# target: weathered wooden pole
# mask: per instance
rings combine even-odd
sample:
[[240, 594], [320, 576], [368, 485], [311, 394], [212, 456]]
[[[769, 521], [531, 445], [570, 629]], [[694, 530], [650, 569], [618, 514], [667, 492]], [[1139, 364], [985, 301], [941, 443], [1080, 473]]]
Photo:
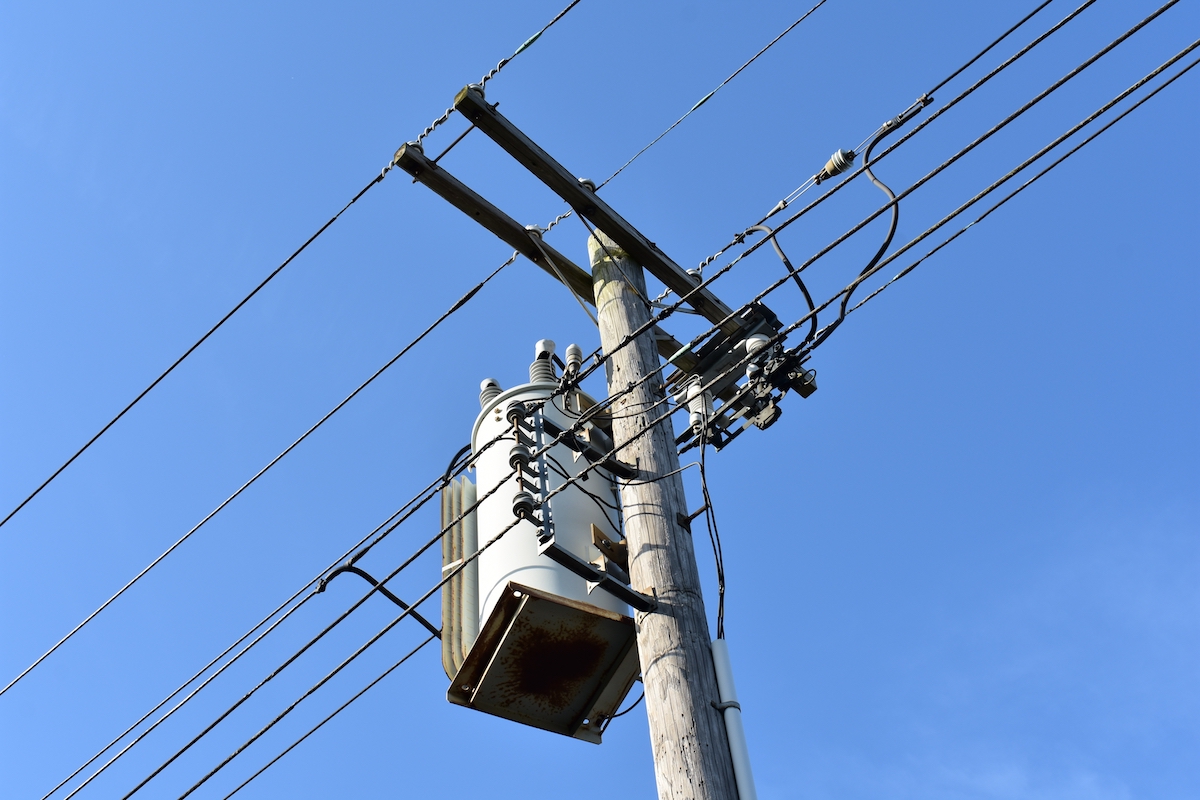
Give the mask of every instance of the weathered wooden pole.
[[[737, 793], [723, 717], [711, 703], [719, 699], [708, 629], [691, 534], [687, 528], [687, 511], [672, 425], [665, 404], [654, 405], [665, 397], [661, 376], [639, 382], [661, 364], [651, 331], [614, 353], [615, 346], [650, 319], [643, 269], [599, 230], [588, 241], [601, 340], [605, 353], [613, 353], [608, 363], [609, 395], [637, 386], [612, 407], [615, 445], [635, 440], [617, 454], [622, 461], [636, 464], [640, 476], [620, 488], [633, 589], [655, 596], [659, 606], [654, 612], [637, 614], [637, 641], [644, 686], [659, 800], [737, 800]], [[637, 438], [652, 423], [654, 430]]]

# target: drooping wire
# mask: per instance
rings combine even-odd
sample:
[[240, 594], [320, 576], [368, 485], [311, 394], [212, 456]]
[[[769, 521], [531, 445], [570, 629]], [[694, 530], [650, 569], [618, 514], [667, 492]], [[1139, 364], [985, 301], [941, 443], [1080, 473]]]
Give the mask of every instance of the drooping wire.
[[647, 151], [661, 140], [754, 62], [825, 3], [828, 0], [821, 0], [792, 23], [713, 89], [666, 129], [645, 146], [638, 151], [597, 187], [597, 191], [606, 185]]
[[[959, 94], [936, 110], [907, 133], [887, 148], [875, 159], [877, 163], [965, 99], [1077, 17], [1097, 0], [1086, 0], [1082, 4]], [[827, 200], [864, 172], [861, 166], [806, 206], [788, 222], [803, 216]], [[815, 183], [811, 177], [790, 195], [782, 200], [756, 223], [761, 224], [786, 208]], [[732, 238], [726, 245], [699, 263], [702, 270], [732, 248], [743, 243], [751, 230], [747, 229]], [[857, 146], [856, 152], [881, 131], [882, 127], [876, 129]], [[949, 78], [939, 84], [939, 88], [949, 83]], [[931, 100], [932, 91], [922, 96]], [[985, 53], [993, 47], [994, 43], [979, 54]], [[664, 292], [664, 297], [671, 292]], [[757, 249], [757, 245], [750, 250]]]
[[704, 515], [708, 532], [713, 549], [718, 586], [718, 603], [716, 631], [716, 638], [721, 639], [725, 638], [724, 625], [726, 586], [723, 553], [712, 500], [709, 490], [706, 473], [707, 432], [709, 423], [707, 411], [707, 403], [703, 415], [703, 422], [700, 432], [700, 444], [699, 473], [704, 504]]
[[[783, 251], [773, 231], [769, 226], [761, 223], [750, 227], [747, 231], [762, 231], [766, 233], [766, 239], [771, 242], [778, 256], [802, 293], [810, 311], [815, 310], [815, 304], [812, 297], [803, 280]], [[817, 320], [814, 314], [812, 321], [811, 330], [806, 336], [805, 341], [809, 340], [815, 335], [817, 328]]]
[[390, 163], [301, 245], [212, 326], [132, 400], [0, 521], [0, 528], [11, 519], [146, 396], [260, 291], [277, 276], [335, 222], [370, 189], [382, 180], [391, 168]]
[[0, 695], [4, 694], [76, 634], [207, 523], [359, 394], [446, 320], [465, 305], [489, 282], [506, 267], [515, 261], [518, 253], [514, 254], [465, 294], [415, 338], [408, 343], [394, 356], [328, 412], [187, 532], [170, 546], [36, 660], [0, 690]]
[[[894, 127], [887, 127], [875, 137], [865, 151], [863, 159], [863, 170], [873, 184], [881, 190], [888, 198], [892, 213], [891, 219], [887, 235], [875, 254], [859, 274], [862, 278], [873, 273], [876, 266], [884, 255], [891, 243], [898, 226], [900, 205], [894, 192], [876, 177], [870, 165], [870, 160], [873, 149], [890, 133], [894, 131]], [[824, 333], [813, 341], [814, 348], [833, 332], [845, 318], [848, 304], [853, 292], [852, 289], [843, 296], [840, 306], [838, 318], [826, 328]], [[816, 323], [815, 313], [812, 322]], [[805, 339], [810, 342], [811, 336]]]
[[296, 747], [389, 675], [418, 652], [434, 640], [435, 636], [431, 636], [419, 644], [350, 698], [293, 742], [258, 770], [252, 774], [225, 796], [222, 800], [228, 800], [284, 757]]
[[[910, 273], [919, 265], [997, 210], [1042, 177], [1200, 63], [1197, 58], [1163, 83], [1148, 93], [1118, 115], [987, 209], [972, 221], [930, 250], [848, 310], [847, 314], [856, 311], [890, 286]], [[1015, 175], [1042, 155], [1122, 100], [1200, 45], [1199, 38], [1178, 54], [1067, 132], [1009, 173], [938, 222], [884, 262], [879, 265], [880, 270], [911, 247], [937, 230]]]

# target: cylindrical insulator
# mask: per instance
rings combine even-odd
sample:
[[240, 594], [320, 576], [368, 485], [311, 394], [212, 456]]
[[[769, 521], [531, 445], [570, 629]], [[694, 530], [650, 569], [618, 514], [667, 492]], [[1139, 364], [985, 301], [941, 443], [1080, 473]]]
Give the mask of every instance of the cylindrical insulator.
[[850, 151], [839, 149], [832, 155], [823, 168], [814, 178], [816, 183], [819, 184], [824, 180], [847, 171], [853, 166], [856, 155], [852, 150]]
[[583, 361], [583, 355], [582, 350], [578, 344], [572, 343], [566, 348], [565, 357], [566, 371], [571, 374], [578, 373]]
[[513, 515], [520, 519], [527, 519], [532, 516], [535, 506], [535, 501], [532, 495], [528, 492], [523, 491], [518, 493], [513, 497], [512, 504]]
[[555, 341], [544, 339], [537, 342], [535, 349], [535, 360], [530, 364], [529, 373], [531, 383], [557, 382], [553, 360], [552, 360], [555, 349]]
[[481, 407], [486, 407], [491, 401], [502, 393], [502, 389], [498, 382], [492, 378], [488, 378], [481, 382], [480, 389], [479, 399]]
[[527, 406], [521, 401], [514, 401], [507, 407], [505, 415], [509, 423], [514, 425], [518, 424], [528, 416], [529, 410]]
[[510, 450], [509, 457], [509, 465], [514, 469], [528, 465], [531, 459], [532, 455], [528, 447], [522, 444], [517, 444]]

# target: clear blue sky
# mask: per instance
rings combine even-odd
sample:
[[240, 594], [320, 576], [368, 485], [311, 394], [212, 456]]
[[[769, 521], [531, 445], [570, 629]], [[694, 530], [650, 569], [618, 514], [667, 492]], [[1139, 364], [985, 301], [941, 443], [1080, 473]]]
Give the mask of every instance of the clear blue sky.
[[[1198, 69], [1176, 83], [851, 318], [814, 356], [820, 390], [807, 400], [792, 396], [769, 432], [751, 431], [708, 462], [728, 569], [728, 630], [759, 789], [763, 800], [1117, 800], [1200, 796], [1200, 452], [1197, 297]], [[6, 4], [0, 33], [0, 511], [7, 512], [372, 177], [453, 100], [566, 3]], [[6, 683], [240, 485], [506, 257], [509, 249], [426, 189], [394, 171], [0, 533], [0, 682]], [[442, 471], [471, 433], [481, 378], [521, 383], [537, 338], [597, 346], [597, 332], [567, 292], [521, 260], [0, 701], [0, 795], [38, 798]], [[604, 197], [682, 265], [697, 264], [816, 171], [834, 149], [856, 145], [1036, 4], [831, 0], [604, 190]], [[577, 175], [603, 179], [800, 14], [808, 3], [583, 2], [488, 85], [488, 98]], [[238, 796], [557, 797], [589, 791], [655, 796], [646, 722], [641, 709], [615, 722], [599, 748], [448, 705], [436, 647], [422, 652]], [[901, 244], [1192, 41], [1200, 31], [1197, 5], [1183, 2], [901, 205]], [[1155, 9], [1156, 1], [1101, 2], [881, 163], [878, 177], [901, 189]], [[343, 576], [79, 796], [118, 798], [356, 598], [365, 586]], [[175, 797], [395, 615], [376, 597], [137, 796]], [[194, 796], [218, 798], [420, 640], [421, 628], [406, 621]], [[547, 223], [564, 205], [481, 135], [470, 135], [443, 164], [523, 223]], [[779, 237], [796, 263], [882, 204], [882, 194], [860, 180]], [[885, 234], [882, 219], [810, 268], [813, 293], [825, 298], [855, 275]], [[1077, 5], [1059, 2], [940, 93], [928, 114]], [[729, 304], [741, 304], [782, 270], [765, 247], [713, 286]], [[384, 574], [436, 530], [436, 515], [422, 512], [362, 563]], [[409, 599], [437, 581], [439, 563], [426, 557], [395, 582]], [[585, 263], [584, 227], [569, 219], [548, 240]], [[803, 312], [787, 286], [768, 302], [787, 321]], [[438, 151], [465, 126], [456, 116], [428, 139]], [[711, 555], [700, 549], [708, 596], [715, 601]], [[666, 327], [686, 337], [696, 323], [676, 317]]]

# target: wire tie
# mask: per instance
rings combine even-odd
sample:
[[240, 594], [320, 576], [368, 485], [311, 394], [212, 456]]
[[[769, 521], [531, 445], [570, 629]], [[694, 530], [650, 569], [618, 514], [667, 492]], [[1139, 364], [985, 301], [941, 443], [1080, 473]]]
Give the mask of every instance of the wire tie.
[[740, 713], [742, 709], [740, 705], [737, 701], [731, 701], [719, 703], [715, 701], [710, 701], [710, 704], [717, 710], [722, 712], [730, 708], [737, 709]]

